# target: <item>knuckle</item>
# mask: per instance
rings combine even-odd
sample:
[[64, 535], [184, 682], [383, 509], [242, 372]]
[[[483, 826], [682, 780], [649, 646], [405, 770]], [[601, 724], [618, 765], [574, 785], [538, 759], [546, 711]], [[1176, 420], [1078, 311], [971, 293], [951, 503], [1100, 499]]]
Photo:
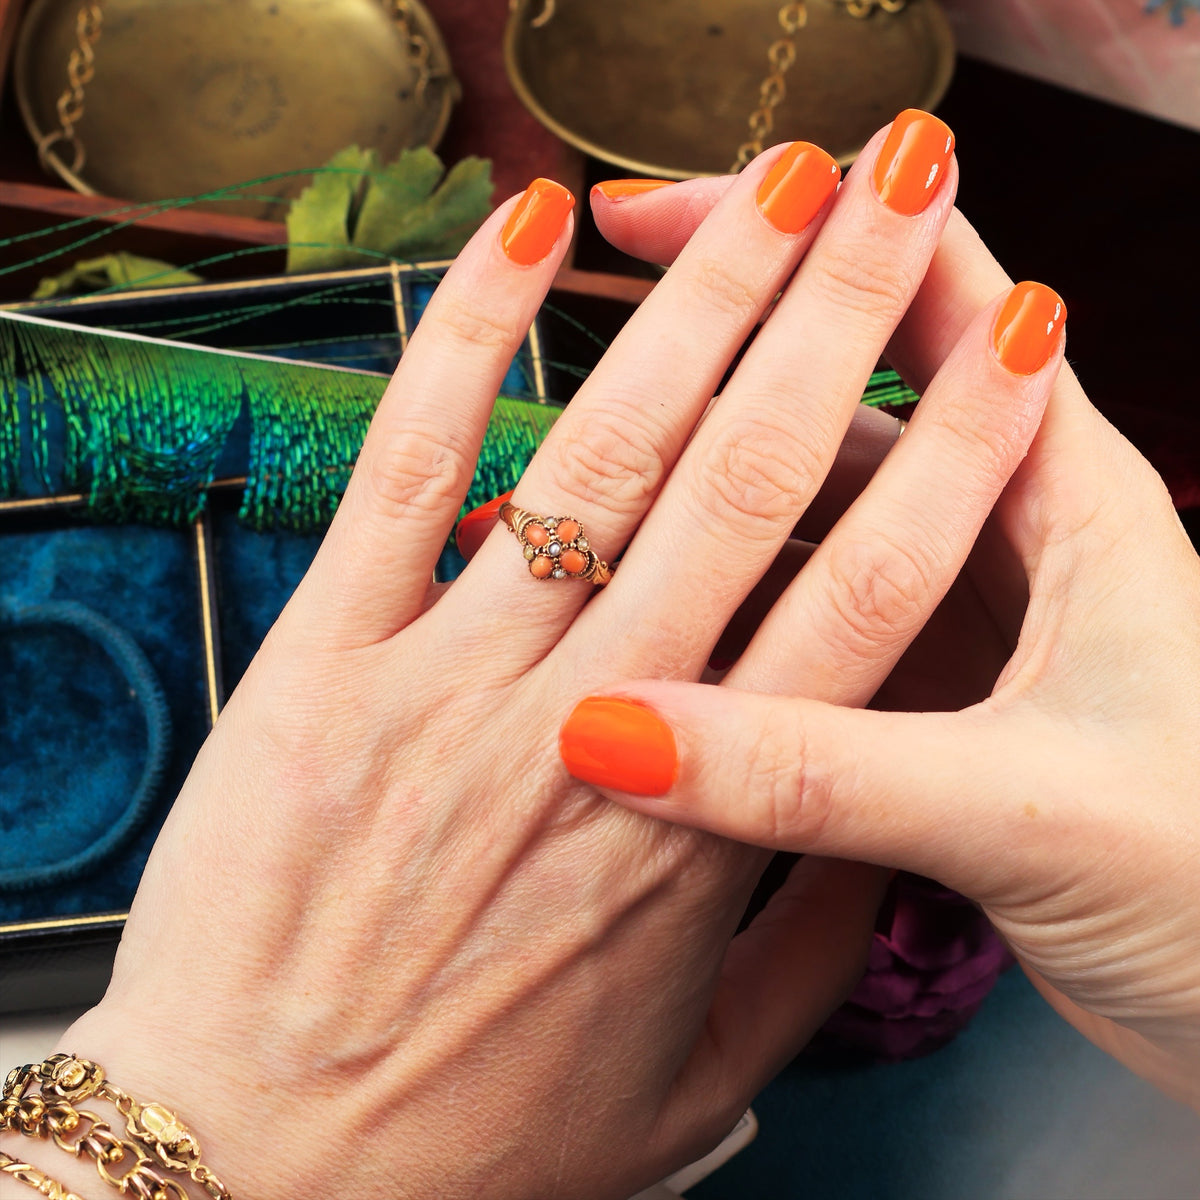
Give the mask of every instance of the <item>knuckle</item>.
[[1003, 407], [990, 402], [990, 400], [955, 407], [956, 411], [943, 410], [939, 405], [930, 405], [927, 418], [939, 438], [953, 447], [948, 454], [952, 462], [960, 459], [966, 469], [963, 476], [964, 485], [992, 490], [996, 482], [1004, 483], [1024, 454], [1026, 440], [1022, 435], [1020, 427], [1008, 418]]
[[887, 540], [882, 535], [870, 543], [830, 538], [827, 563], [827, 599], [840, 640], [856, 655], [889, 648], [915, 634], [923, 621], [928, 598], [933, 592], [933, 569], [913, 547]]
[[817, 770], [811, 760], [806, 732], [801, 721], [765, 721], [748, 748], [747, 763], [749, 795], [758, 797], [760, 807], [759, 824], [764, 845], [795, 850], [806, 850], [818, 845], [832, 815], [833, 801], [828, 776]]
[[493, 313], [458, 296], [444, 296], [440, 301], [435, 311], [429, 315], [434, 317], [439, 334], [452, 340], [487, 349], [502, 349], [515, 346], [524, 335], [525, 330], [517, 328], [504, 318], [503, 310]]
[[693, 267], [692, 282], [706, 308], [721, 316], [746, 317], [757, 313], [762, 303], [762, 298], [724, 261], [705, 257]]
[[654, 432], [639, 418], [631, 419], [628, 410], [612, 409], [590, 413], [586, 426], [571, 429], [563, 440], [547, 447], [552, 453], [548, 460], [552, 487], [561, 494], [620, 516], [640, 516], [665, 474], [666, 466]]
[[906, 308], [916, 282], [903, 263], [882, 253], [885, 244], [882, 238], [851, 242], [837, 240], [821, 256], [821, 270], [815, 273], [814, 283], [836, 308], [879, 319], [880, 314], [898, 314]]
[[793, 520], [806, 501], [815, 493], [824, 470], [818, 450], [808, 441], [797, 439], [789, 432], [760, 421], [739, 421], [720, 431], [697, 467], [700, 493], [713, 516], [728, 534], [732, 524], [734, 536], [752, 536], [757, 531], [774, 538], [778, 523]]
[[445, 431], [429, 429], [411, 428], [386, 440], [359, 463], [365, 475], [363, 491], [367, 505], [378, 515], [390, 520], [427, 516], [444, 517], [449, 507], [455, 507], [469, 484], [469, 469], [462, 455], [449, 445]]

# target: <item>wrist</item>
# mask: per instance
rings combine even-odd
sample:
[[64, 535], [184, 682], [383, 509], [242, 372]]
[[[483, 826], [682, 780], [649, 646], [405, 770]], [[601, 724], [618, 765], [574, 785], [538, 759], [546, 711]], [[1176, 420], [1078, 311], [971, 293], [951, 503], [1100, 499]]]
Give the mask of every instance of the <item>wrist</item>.
[[[153, 1104], [173, 1114], [199, 1144], [203, 1164], [224, 1186], [233, 1200], [320, 1200], [341, 1193], [317, 1160], [311, 1125], [295, 1120], [299, 1104], [314, 1102], [312, 1083], [281, 1062], [277, 1076], [261, 1069], [262, 1055], [237, 1045], [237, 1026], [208, 1030], [201, 1021], [171, 1025], [129, 1015], [143, 1010], [106, 999], [74, 1023], [51, 1052], [76, 1056], [99, 1063], [108, 1079], [143, 1106]], [[82, 1200], [106, 1200], [112, 1189], [100, 1182], [91, 1163], [80, 1164], [92, 1172], [91, 1191], [78, 1192]], [[192, 1200], [210, 1200], [211, 1194], [186, 1176], [163, 1171], [172, 1181], [180, 1181]], [[126, 1137], [124, 1122], [113, 1122], [117, 1134]], [[398, 1186], [388, 1194], [397, 1198], [408, 1193]], [[105, 1116], [114, 1115], [106, 1104]]]

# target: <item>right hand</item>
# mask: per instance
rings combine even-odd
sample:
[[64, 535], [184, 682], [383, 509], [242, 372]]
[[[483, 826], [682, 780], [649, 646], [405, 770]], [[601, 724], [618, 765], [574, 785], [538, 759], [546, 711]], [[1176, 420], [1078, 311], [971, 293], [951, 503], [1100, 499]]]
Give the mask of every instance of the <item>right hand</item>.
[[[759, 631], [720, 689], [673, 683], [631, 683], [611, 692], [647, 705], [674, 733], [680, 758], [677, 784], [659, 797], [606, 791], [632, 808], [765, 846], [863, 860], [929, 875], [978, 901], [1053, 1007], [1098, 1045], [1172, 1094], [1200, 1108], [1200, 886], [1195, 865], [1200, 833], [1200, 565], [1160, 480], [1141, 456], [1091, 406], [1069, 369], [1063, 369], [1028, 457], [1001, 498], [965, 580], [979, 596], [971, 619], [992, 624], [977, 648], [996, 669], [996, 646], [1007, 644], [1006, 663], [982, 700], [954, 712], [857, 711], [811, 700], [752, 695], [763, 648], [773, 645], [776, 659], [819, 641], [824, 624], [814, 604], [831, 557], [818, 553]], [[889, 357], [919, 391], [942, 352], [1007, 279], [964, 220], [954, 215], [913, 305], [889, 346]], [[656, 219], [637, 221], [630, 202], [617, 223], [609, 212], [606, 234], [653, 257], [669, 258], [685, 210], [727, 185], [706, 181], [688, 200], [659, 192], [639, 204], [657, 206]], [[905, 580], [872, 579], [876, 617], [903, 616]], [[974, 652], [940, 664], [950, 674], [978, 667]], [[905, 708], [904, 678], [893, 684], [887, 706]]]

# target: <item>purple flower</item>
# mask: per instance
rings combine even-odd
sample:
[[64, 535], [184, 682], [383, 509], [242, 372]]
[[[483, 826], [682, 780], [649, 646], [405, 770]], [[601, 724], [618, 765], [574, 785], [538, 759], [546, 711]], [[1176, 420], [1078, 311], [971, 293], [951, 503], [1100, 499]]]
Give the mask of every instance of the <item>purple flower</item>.
[[969, 1022], [1003, 971], [1014, 961], [985, 916], [972, 902], [930, 880], [906, 874], [897, 875], [881, 912], [870, 951], [866, 973], [851, 997], [830, 1018], [809, 1047], [813, 1054], [895, 1061], [919, 1056], [946, 1044]]

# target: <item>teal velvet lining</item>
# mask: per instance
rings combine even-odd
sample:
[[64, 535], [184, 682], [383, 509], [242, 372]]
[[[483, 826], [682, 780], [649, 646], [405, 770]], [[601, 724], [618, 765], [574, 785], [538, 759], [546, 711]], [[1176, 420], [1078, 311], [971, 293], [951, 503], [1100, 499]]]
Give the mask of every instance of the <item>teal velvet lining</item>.
[[[100, 765], [100, 775], [117, 773], [108, 788], [119, 800], [109, 813], [97, 810], [71, 826], [46, 818], [49, 814], [36, 795], [19, 796], [5, 814], [6, 838], [0, 840], [0, 892], [62, 886], [104, 865], [140, 830], [153, 806], [170, 753], [171, 731], [167, 702], [153, 667], [129, 633], [92, 609], [75, 601], [45, 601], [21, 607], [0, 596], [0, 631], [7, 633], [17, 674], [26, 676], [27, 695], [37, 688], [71, 697], [67, 704], [95, 714], [98, 740], [104, 745], [103, 728], [132, 701], [140, 711], [145, 735], [141, 766], [134, 778], [126, 781], [116, 760], [105, 758]], [[61, 771], [64, 760], [53, 751], [60, 730], [55, 723], [44, 729], [28, 728], [39, 710], [26, 706], [13, 717], [14, 735], [24, 738], [28, 757], [50, 781]], [[96, 686], [102, 676], [103, 658], [118, 673], [117, 685]], [[30, 839], [42, 850], [38, 855], [17, 854]], [[126, 715], [114, 732], [127, 737]], [[46, 645], [47, 634], [59, 634], [59, 642]], [[74, 654], [63, 654], [64, 644], [75, 643]], [[33, 829], [23, 828], [32, 819]]]
[[[132, 526], [86, 527], [0, 533], [0, 595], [19, 608], [51, 600], [82, 603], [132, 637], [149, 661], [167, 697], [172, 733], [166, 769], [144, 826], [118, 851], [73, 883], [0, 895], [0, 923], [125, 909], [130, 904], [148, 852], [208, 730], [198, 583], [192, 533]], [[123, 812], [138, 781], [147, 755], [146, 719], [125, 677], [97, 642], [66, 626], [5, 628], [0, 636], [0, 869], [50, 862], [88, 847]], [[310, 562], [322, 537], [257, 533], [240, 526], [233, 511], [214, 513], [217, 602], [225, 683], [231, 691]]]
[[240, 679], [277, 616], [306, 571], [321, 542], [323, 534], [258, 533], [241, 526], [232, 510], [218, 510], [213, 514], [217, 578], [217, 603], [224, 678], [228, 691]]
[[[153, 668], [167, 696], [173, 734], [166, 767], [151, 818], [116, 854], [74, 883], [16, 894], [0, 894], [0, 921], [117, 910], [129, 904], [158, 826], [181, 784], [206, 730], [199, 607], [189, 534], [126, 525], [11, 532], [0, 535], [0, 593], [18, 609], [48, 601], [72, 601], [89, 608], [133, 637]], [[84, 848], [125, 810], [146, 759], [146, 720], [125, 676], [94, 641], [65, 626], [7, 629], [0, 641], [0, 867], [49, 862]]]

